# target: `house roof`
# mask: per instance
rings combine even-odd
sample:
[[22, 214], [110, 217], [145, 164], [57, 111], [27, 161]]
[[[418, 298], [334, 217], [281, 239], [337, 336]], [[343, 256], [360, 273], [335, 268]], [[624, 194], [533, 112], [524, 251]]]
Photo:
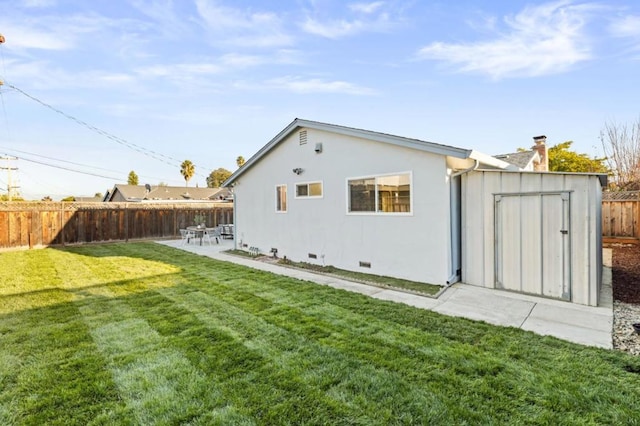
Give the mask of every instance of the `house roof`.
[[343, 135], [356, 137], [389, 144], [462, 159], [470, 158], [481, 162], [488, 161], [494, 166], [501, 168], [508, 168], [509, 164], [472, 150], [410, 138], [372, 131], [302, 119], [296, 118], [264, 146], [241, 167], [237, 170], [224, 182], [222, 186], [229, 186], [281, 142], [298, 129], [305, 128], [326, 131]]
[[80, 196], [78, 197], [74, 197], [75, 201], [78, 202], [101, 202], [103, 201], [103, 197], [102, 196], [84, 197]]
[[228, 198], [229, 194], [229, 190], [225, 188], [173, 187], [174, 186], [150, 186], [150, 191], [143, 185], [136, 185], [116, 184], [105, 198], [105, 201], [113, 201], [118, 192], [121, 196], [128, 201], [147, 201], [151, 200], [184, 201], [209, 201]]
[[533, 162], [540, 161], [540, 157], [538, 152], [534, 150], [529, 151], [525, 151], [513, 153], [496, 155], [494, 157], [514, 165], [520, 168], [520, 169], [524, 169], [528, 166]]

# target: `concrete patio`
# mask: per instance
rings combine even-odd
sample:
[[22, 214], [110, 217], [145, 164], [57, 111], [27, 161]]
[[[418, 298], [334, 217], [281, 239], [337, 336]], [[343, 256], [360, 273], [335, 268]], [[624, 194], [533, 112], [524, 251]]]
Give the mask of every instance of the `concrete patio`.
[[438, 298], [427, 297], [396, 290], [367, 285], [320, 274], [247, 258], [225, 254], [225, 250], [233, 249], [233, 240], [222, 239], [219, 244], [182, 244], [182, 240], [163, 240], [158, 243], [216, 259], [295, 278], [367, 295], [374, 298], [402, 303], [419, 308], [431, 310], [445, 315], [461, 317], [487, 322], [494, 325], [516, 327], [542, 335], [548, 335], [580, 344], [612, 349], [612, 327], [613, 319], [611, 277], [611, 255], [605, 251], [604, 260], [605, 265], [600, 307], [591, 307], [555, 300], [484, 288], [457, 283], [443, 291]]

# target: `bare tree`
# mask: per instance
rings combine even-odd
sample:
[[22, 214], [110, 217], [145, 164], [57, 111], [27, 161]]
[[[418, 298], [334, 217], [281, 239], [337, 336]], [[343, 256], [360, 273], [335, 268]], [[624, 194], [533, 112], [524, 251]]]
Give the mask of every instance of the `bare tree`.
[[605, 127], [600, 134], [600, 138], [609, 167], [613, 173], [613, 183], [616, 190], [640, 190], [640, 117], [637, 120], [629, 125], [612, 122], [605, 123]]

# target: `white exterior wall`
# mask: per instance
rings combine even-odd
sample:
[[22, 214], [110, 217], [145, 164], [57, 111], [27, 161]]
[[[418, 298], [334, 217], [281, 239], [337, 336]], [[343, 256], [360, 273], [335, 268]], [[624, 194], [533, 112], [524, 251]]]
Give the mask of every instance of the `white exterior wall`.
[[602, 263], [601, 212], [601, 186], [598, 175], [546, 173], [479, 171], [463, 175], [462, 194], [462, 281], [469, 284], [490, 288], [495, 288], [495, 238], [494, 193], [526, 193], [564, 191], [570, 191], [570, 234], [571, 302], [597, 307], [601, 280]]
[[[234, 185], [236, 241], [238, 248], [258, 247], [262, 253], [269, 253], [272, 248], [277, 248], [279, 258], [286, 257], [292, 260], [333, 266], [344, 269], [407, 279], [439, 285], [446, 284], [450, 259], [449, 216], [449, 188], [445, 157], [412, 149], [307, 128], [307, 145], [299, 145], [299, 131], [293, 132], [243, 174]], [[411, 215], [369, 214], [347, 214], [347, 179], [399, 173], [412, 173], [411, 195], [413, 205]], [[295, 199], [295, 183], [323, 182], [323, 198]], [[276, 214], [275, 187], [286, 183], [288, 212]], [[370, 262], [371, 268], [359, 267], [359, 261]], [[322, 143], [322, 154], [314, 151], [316, 143]], [[298, 176], [291, 171], [295, 168], [301, 168], [305, 171]], [[316, 260], [308, 258], [309, 252], [318, 255]]]

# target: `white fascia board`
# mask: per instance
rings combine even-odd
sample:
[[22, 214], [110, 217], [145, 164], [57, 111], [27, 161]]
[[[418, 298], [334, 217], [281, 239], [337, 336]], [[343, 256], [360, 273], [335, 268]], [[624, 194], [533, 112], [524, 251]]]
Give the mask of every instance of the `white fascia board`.
[[498, 169], [516, 171], [521, 170], [516, 166], [504, 161], [498, 159], [489, 155], [473, 150], [472, 150], [468, 158], [479, 161], [482, 164], [498, 168]]
[[430, 142], [371, 131], [330, 124], [296, 118], [295, 120], [286, 127], [268, 143], [264, 146], [241, 167], [232, 174], [222, 185], [222, 187], [227, 187], [232, 185], [237, 179], [290, 134], [298, 128], [307, 128], [320, 130], [395, 145], [446, 156], [449, 156], [464, 159], [469, 157], [471, 150]]
[[302, 127], [320, 130], [375, 141], [438, 154], [451, 156], [459, 158], [465, 158], [470, 154], [471, 150], [415, 139], [409, 138], [378, 132], [330, 124], [298, 119], [297, 121], [298, 127]]

